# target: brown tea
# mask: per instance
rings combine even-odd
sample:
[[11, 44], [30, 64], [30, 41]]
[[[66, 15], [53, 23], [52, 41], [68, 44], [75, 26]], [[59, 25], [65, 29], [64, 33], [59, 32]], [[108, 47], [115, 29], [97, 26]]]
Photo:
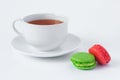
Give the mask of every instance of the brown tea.
[[63, 22], [59, 20], [49, 19], [41, 19], [37, 20], [29, 21], [28, 23], [32, 24], [43, 25], [50, 25], [63, 23]]

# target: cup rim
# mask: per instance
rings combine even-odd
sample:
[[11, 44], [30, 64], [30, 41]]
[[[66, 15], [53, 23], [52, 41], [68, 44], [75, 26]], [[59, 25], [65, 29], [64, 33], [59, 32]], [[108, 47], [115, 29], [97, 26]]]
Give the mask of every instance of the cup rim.
[[[43, 26], [45, 27], [52, 26], [50, 27], [58, 25], [62, 25], [68, 22], [68, 21], [67, 17], [59, 16], [56, 15], [52, 13], [44, 13], [40, 14], [42, 13], [36, 13], [38, 14], [34, 14], [28, 15], [24, 17], [23, 17], [22, 21], [27, 24], [29, 25], [42, 27]], [[56, 19], [62, 21], [62, 23], [57, 24], [45, 25], [32, 24], [31, 24], [26, 21], [25, 22], [26, 18], [28, 18], [32, 16], [38, 16], [36, 15], [41, 16], [53, 16], [59, 18], [63, 19], [62, 20], [58, 19]], [[48, 19], [49, 19], [49, 18], [48, 17]]]

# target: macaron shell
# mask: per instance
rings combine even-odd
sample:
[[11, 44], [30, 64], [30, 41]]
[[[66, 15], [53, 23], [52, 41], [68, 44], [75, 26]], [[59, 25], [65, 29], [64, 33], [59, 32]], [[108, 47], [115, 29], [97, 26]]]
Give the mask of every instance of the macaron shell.
[[96, 59], [99, 63], [103, 65], [108, 63], [111, 59], [110, 55], [109, 54], [105, 48], [98, 44], [95, 45], [89, 49], [89, 52], [94, 55]]
[[84, 62], [90, 63], [95, 61], [95, 58], [93, 54], [89, 54], [88, 52], [76, 52], [78, 53], [74, 53], [71, 57], [71, 60], [77, 62], [82, 63], [86, 63]]

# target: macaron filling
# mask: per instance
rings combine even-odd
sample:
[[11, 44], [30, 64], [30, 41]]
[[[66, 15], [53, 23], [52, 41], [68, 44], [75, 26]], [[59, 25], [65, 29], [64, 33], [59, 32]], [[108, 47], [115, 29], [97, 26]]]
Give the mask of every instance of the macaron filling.
[[80, 64], [72, 62], [75, 64], [75, 65], [80, 67], [83, 66], [92, 66], [96, 64], [95, 62], [89, 63], [85, 64], [87, 63]]

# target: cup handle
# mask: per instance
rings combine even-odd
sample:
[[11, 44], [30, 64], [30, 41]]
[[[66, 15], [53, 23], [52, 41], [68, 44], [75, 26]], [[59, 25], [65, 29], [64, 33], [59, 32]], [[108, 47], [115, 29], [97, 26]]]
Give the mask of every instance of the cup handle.
[[20, 19], [16, 20], [15, 20], [12, 25], [13, 26], [13, 30], [19, 35], [22, 35], [22, 33], [17, 30], [15, 24], [19, 21], [23, 21]]

